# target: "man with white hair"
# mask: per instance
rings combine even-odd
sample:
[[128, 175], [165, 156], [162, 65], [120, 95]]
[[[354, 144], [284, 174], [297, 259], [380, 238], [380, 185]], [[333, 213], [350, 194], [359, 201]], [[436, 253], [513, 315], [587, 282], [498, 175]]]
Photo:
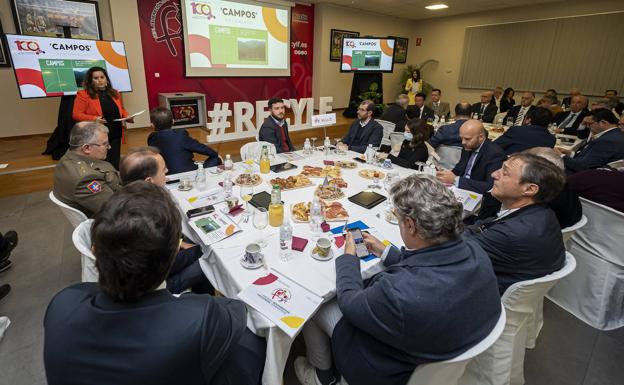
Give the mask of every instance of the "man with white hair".
[[405, 94], [400, 94], [397, 99], [395, 104], [391, 105], [386, 108], [382, 114], [379, 119], [391, 122], [395, 124], [395, 128], [394, 131], [403, 133], [405, 131], [405, 127], [407, 119], [406, 110], [409, 104], [409, 97]]
[[587, 108], [588, 104], [588, 98], [582, 95], [578, 95], [571, 98], [570, 110], [562, 112], [554, 116], [553, 123], [557, 124], [561, 132], [570, 135], [577, 135], [577, 130], [583, 119], [587, 114], [589, 112]]
[[75, 124], [70, 134], [69, 149], [59, 161], [55, 169], [53, 193], [57, 199], [81, 211], [89, 217], [93, 217], [104, 203], [108, 201], [115, 191], [120, 188], [120, 177], [113, 165], [106, 161], [107, 152], [110, 147], [108, 139], [108, 128], [100, 123], [84, 121]]
[[344, 254], [335, 260], [337, 299], [325, 304], [303, 328], [308, 357], [298, 357], [294, 364], [297, 377], [302, 385], [321, 385], [336, 384], [332, 368], [334, 361], [339, 372], [348, 383], [360, 385], [404, 385], [419, 364], [450, 359], [465, 352], [489, 334], [500, 316], [501, 308], [492, 267], [484, 251], [475, 244], [462, 238], [462, 207], [450, 190], [433, 177], [414, 174], [394, 184], [390, 191], [401, 237], [405, 247], [399, 249], [386, 245], [371, 235], [363, 233], [363, 240], [369, 251], [382, 259], [385, 270], [363, 281], [353, 238], [347, 231]]

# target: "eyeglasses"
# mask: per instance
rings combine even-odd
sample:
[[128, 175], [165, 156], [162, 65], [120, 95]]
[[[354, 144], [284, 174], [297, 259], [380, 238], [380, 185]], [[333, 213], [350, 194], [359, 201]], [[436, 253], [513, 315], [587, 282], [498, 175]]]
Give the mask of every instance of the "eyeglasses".
[[97, 143], [87, 143], [84, 145], [89, 145], [96, 146], [100, 147], [101, 146], [107, 147], [109, 149], [111, 148], [110, 143], [107, 141], [101, 144]]

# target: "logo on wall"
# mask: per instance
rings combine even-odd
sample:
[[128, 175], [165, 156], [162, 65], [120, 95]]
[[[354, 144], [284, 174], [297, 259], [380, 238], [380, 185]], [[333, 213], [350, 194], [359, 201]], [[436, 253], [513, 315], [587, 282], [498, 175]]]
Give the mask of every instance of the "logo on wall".
[[19, 51], [27, 51], [36, 53], [38, 55], [46, 52], [41, 50], [39, 45], [36, 41], [16, 40], [15, 43], [18, 50]]
[[178, 54], [173, 41], [176, 39], [182, 39], [182, 26], [180, 10], [177, 2], [170, 0], [160, 0], [155, 4], [150, 17], [150, 27], [152, 36], [156, 43], [160, 43], [164, 42], [172, 56], [177, 56]]

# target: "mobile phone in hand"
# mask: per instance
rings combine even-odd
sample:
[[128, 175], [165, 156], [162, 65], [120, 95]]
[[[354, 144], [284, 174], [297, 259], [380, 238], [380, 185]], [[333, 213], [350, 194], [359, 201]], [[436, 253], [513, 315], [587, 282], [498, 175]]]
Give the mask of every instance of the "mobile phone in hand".
[[353, 229], [348, 230], [351, 234], [355, 244], [356, 252], [356, 256], [360, 258], [361, 258], [365, 257], [369, 255], [369, 252], [364, 242], [361, 230], [357, 228]]
[[187, 216], [189, 219], [197, 216], [203, 215], [214, 212], [214, 206], [212, 205], [207, 205], [209, 206], [205, 206], [189, 210], [186, 212]]

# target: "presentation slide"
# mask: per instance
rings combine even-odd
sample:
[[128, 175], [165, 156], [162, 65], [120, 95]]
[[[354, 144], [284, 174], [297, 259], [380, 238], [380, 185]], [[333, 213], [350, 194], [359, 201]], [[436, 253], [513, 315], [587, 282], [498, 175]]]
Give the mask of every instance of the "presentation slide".
[[290, 76], [290, 8], [269, 4], [215, 0], [182, 0], [186, 63], [186, 76], [216, 76], [220, 77], [235, 76]]
[[73, 95], [82, 88], [82, 83], [88, 69], [94, 66], [98, 66], [106, 69], [113, 87], [121, 92], [132, 91], [124, 43], [120, 42], [71, 39], [15, 35], [7, 34], [6, 36], [14, 71], [22, 98], [34, 98]]
[[358, 71], [381, 72], [392, 72], [394, 61], [394, 50], [395, 40], [387, 38], [343, 38], [340, 72], [354, 72]]

